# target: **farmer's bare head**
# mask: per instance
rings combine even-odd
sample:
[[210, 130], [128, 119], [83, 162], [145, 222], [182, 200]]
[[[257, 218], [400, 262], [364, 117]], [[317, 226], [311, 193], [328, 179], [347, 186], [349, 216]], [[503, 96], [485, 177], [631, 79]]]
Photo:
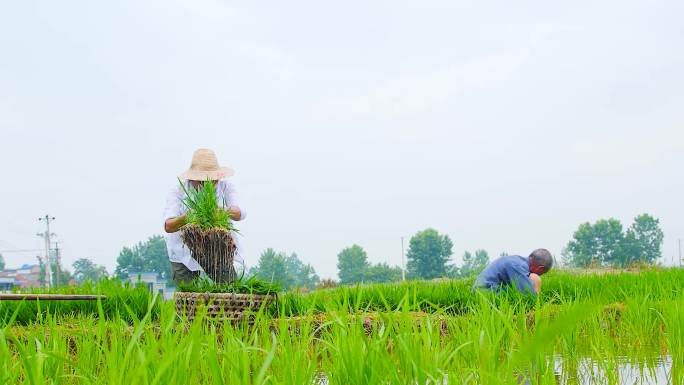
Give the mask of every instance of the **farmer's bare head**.
[[553, 264], [553, 258], [550, 252], [546, 249], [541, 248], [535, 250], [530, 254], [529, 258], [530, 272], [536, 274], [541, 275], [547, 272], [552, 268]]

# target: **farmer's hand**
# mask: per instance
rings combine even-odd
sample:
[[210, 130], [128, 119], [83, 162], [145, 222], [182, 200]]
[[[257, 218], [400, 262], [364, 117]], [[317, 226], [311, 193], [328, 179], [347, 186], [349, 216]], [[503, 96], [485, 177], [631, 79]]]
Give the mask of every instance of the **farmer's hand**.
[[242, 212], [239, 207], [235, 206], [230, 207], [225, 210], [227, 210], [229, 214], [231, 219], [235, 221], [239, 221], [244, 218]]
[[541, 289], [541, 277], [538, 275], [534, 273], [530, 273], [529, 277], [532, 282], [535, 292], [535, 293], [539, 294]]
[[187, 223], [187, 219], [186, 214], [184, 214], [179, 216], [171, 218], [166, 219], [165, 223], [164, 224], [165, 231], [168, 233], [172, 233], [176, 232], [183, 226]]

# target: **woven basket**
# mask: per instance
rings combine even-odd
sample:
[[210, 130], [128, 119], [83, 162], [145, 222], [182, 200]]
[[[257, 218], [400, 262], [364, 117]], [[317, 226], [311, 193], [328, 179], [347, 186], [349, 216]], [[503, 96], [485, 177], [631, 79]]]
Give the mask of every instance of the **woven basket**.
[[185, 316], [191, 322], [201, 309], [206, 309], [206, 319], [218, 321], [228, 321], [235, 323], [246, 321], [253, 322], [254, 314], [263, 306], [267, 306], [275, 300], [275, 295], [238, 294], [232, 293], [209, 293], [175, 292], [175, 299], [176, 312], [179, 317]]

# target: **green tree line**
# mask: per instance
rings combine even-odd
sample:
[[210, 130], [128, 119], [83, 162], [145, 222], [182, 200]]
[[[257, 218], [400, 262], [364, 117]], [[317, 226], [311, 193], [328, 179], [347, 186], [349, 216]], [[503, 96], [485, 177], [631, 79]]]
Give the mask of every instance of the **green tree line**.
[[[463, 257], [463, 264], [459, 266], [451, 262], [453, 243], [448, 235], [440, 234], [436, 229], [427, 229], [417, 233], [410, 239], [407, 255], [406, 279], [431, 279], [445, 277], [459, 278], [472, 276], [480, 272], [489, 261], [488, 253], [483, 249], [476, 250], [474, 254], [466, 251]], [[341, 284], [392, 282], [401, 280], [402, 276], [401, 266], [391, 266], [385, 263], [371, 264], [364, 249], [358, 245], [353, 245], [342, 250], [338, 255], [337, 269]]]
[[320, 280], [314, 269], [310, 264], [306, 264], [300, 260], [296, 253], [288, 254], [284, 252], [277, 252], [271, 248], [267, 248], [260, 256], [257, 264], [248, 271], [249, 276], [256, 276], [260, 279], [279, 284], [282, 289], [286, 290], [298, 287], [303, 287], [312, 289], [316, 287]]
[[580, 225], [563, 251], [563, 259], [568, 265], [578, 267], [603, 266], [626, 267], [637, 263], [654, 264], [662, 255], [661, 251], [664, 235], [660, 225], [659, 220], [648, 214], [638, 215], [626, 230], [620, 221], [614, 218], [601, 219], [592, 224], [588, 222]]
[[[661, 250], [663, 235], [659, 220], [648, 214], [643, 214], [636, 217], [631, 225], [625, 229], [620, 221], [614, 218], [598, 220], [594, 223], [584, 223], [579, 226], [562, 252], [564, 263], [578, 267], [601, 266], [625, 267], [635, 263], [654, 264], [662, 255]], [[406, 279], [458, 278], [475, 276], [491, 261], [488, 252], [480, 248], [473, 252], [465, 251], [459, 265], [453, 261], [453, 243], [449, 236], [430, 228], [418, 232], [410, 238], [407, 253]], [[285, 289], [297, 287], [313, 288], [322, 283], [313, 266], [304, 263], [296, 253], [287, 253], [269, 248], [262, 252], [256, 264], [245, 273], [249, 275], [258, 275], [260, 279], [278, 283]], [[375, 283], [400, 281], [402, 277], [401, 267], [382, 263], [370, 263], [366, 251], [360, 246], [355, 244], [341, 250], [337, 256], [337, 269], [340, 284]], [[164, 237], [156, 235], [132, 247], [123, 247], [117, 259], [116, 276], [126, 279], [129, 272], [155, 271], [163, 278], [170, 278], [170, 267]], [[106, 275], [104, 268], [82, 258], [74, 264], [74, 278], [80, 282], [86, 279], [94, 280]]]

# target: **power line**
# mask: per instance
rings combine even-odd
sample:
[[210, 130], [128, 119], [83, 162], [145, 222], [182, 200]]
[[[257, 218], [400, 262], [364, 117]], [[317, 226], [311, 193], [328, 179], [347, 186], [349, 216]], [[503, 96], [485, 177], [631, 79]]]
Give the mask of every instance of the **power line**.
[[45, 251], [42, 249], [9, 249], [5, 250], [0, 250], [0, 253], [14, 253], [33, 252], [38, 252]]

